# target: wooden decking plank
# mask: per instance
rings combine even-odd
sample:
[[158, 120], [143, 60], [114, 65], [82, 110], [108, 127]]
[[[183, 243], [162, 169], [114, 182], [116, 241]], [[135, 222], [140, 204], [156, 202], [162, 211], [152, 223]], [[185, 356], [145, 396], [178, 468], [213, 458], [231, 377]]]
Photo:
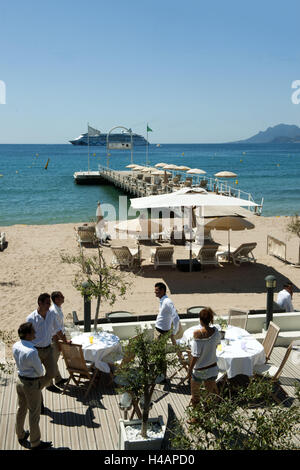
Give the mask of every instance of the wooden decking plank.
[[6, 389], [6, 394], [4, 404], [5, 409], [2, 417], [4, 426], [3, 429], [3, 433], [1, 433], [4, 448], [8, 450], [15, 448], [15, 446], [20, 447], [14, 432], [10, 435], [11, 428], [15, 423], [17, 407], [16, 401], [17, 397], [16, 388], [15, 381], [16, 383], [16, 370], [13, 375], [10, 379], [10, 381], [8, 377], [8, 385]]
[[[80, 449], [86, 450], [91, 449], [116, 450], [118, 442], [118, 423], [123, 414], [118, 405], [119, 397], [115, 390], [104, 383], [100, 383], [97, 390], [93, 390], [87, 400], [83, 399], [83, 391], [76, 390], [75, 386], [64, 395], [46, 391], [42, 391], [45, 396], [46, 415], [42, 415], [40, 420], [42, 440], [52, 440], [55, 448], [64, 447], [75, 450]], [[0, 385], [0, 405], [1, 409], [0, 432], [0, 446], [1, 450], [24, 449], [18, 443], [15, 433], [15, 423], [17, 407], [17, 397], [15, 383], [17, 375], [15, 371], [13, 376], [8, 376], [7, 385]], [[161, 414], [166, 422], [168, 417], [168, 404], [171, 405], [177, 418], [183, 417], [190, 398], [189, 385], [178, 385], [179, 379], [173, 378], [170, 389], [157, 385], [153, 401], [157, 399], [151, 411], [150, 416]], [[299, 381], [300, 373], [300, 367], [292, 363], [290, 357], [285, 366], [281, 377], [282, 387], [289, 397], [293, 397], [293, 381]], [[279, 365], [286, 349], [278, 347], [273, 350], [271, 361]], [[67, 376], [63, 364], [59, 364], [63, 376]], [[159, 389], [167, 394], [160, 399]], [[28, 429], [28, 416], [26, 420], [25, 429]], [[1, 373], [1, 377], [5, 378], [5, 374]]]
[[[10, 407], [8, 415], [7, 437], [6, 435], [7, 442], [6, 447], [9, 449], [13, 449], [17, 445], [20, 449], [20, 446], [17, 440], [16, 432], [15, 431], [16, 415], [18, 404], [18, 399], [16, 391], [16, 379], [17, 375], [14, 373], [14, 378], [11, 384], [11, 388]], [[25, 420], [24, 426], [24, 430], [29, 429], [28, 420], [28, 415]]]

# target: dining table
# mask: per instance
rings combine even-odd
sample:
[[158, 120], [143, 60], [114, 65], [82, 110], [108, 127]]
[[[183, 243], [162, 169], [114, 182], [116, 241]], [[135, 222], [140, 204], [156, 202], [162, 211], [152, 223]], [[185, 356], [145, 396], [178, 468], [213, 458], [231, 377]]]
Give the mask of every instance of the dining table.
[[[217, 364], [220, 371], [226, 372], [228, 378], [230, 379], [240, 374], [248, 376], [252, 376], [253, 374], [254, 367], [265, 363], [266, 359], [264, 348], [262, 344], [252, 335], [244, 329], [229, 325], [225, 331], [224, 339], [222, 339], [217, 347], [216, 355], [217, 357]], [[184, 331], [183, 337], [177, 341], [180, 346], [190, 346], [193, 336], [194, 331], [201, 328], [200, 325], [195, 325]], [[221, 330], [221, 327], [215, 323], [216, 329]]]
[[109, 332], [85, 332], [78, 334], [77, 332], [71, 336], [72, 344], [77, 344], [82, 346], [83, 354], [86, 361], [93, 362], [96, 368], [103, 372], [108, 373], [110, 372], [109, 363], [113, 363], [121, 359], [123, 355], [119, 337]]

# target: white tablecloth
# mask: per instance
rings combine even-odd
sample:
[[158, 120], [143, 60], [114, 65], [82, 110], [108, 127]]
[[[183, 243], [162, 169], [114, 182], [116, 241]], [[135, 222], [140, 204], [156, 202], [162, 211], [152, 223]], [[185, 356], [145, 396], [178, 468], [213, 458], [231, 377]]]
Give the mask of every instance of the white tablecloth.
[[[112, 363], [118, 360], [122, 357], [122, 350], [120, 341], [118, 337], [112, 334], [107, 332], [103, 332], [96, 334], [86, 332], [76, 336], [71, 337], [72, 343], [82, 345], [83, 354], [86, 361], [93, 362], [98, 369], [109, 374], [110, 370], [108, 363], [110, 362]], [[90, 343], [90, 336], [93, 336], [93, 344]]]
[[[239, 374], [243, 374], [249, 376], [253, 376], [253, 366], [265, 363], [265, 354], [263, 346], [251, 335], [246, 330], [229, 325], [226, 330], [225, 334], [225, 340], [221, 341], [222, 348], [220, 352], [217, 348], [217, 365], [221, 371], [226, 371], [228, 378], [231, 378]], [[185, 331], [182, 338], [179, 342], [179, 344], [188, 345], [193, 338], [193, 332], [201, 326], [197, 325], [190, 328]], [[230, 344], [226, 346], [225, 341], [226, 339], [229, 340]], [[220, 329], [219, 325], [214, 325], [219, 329]]]

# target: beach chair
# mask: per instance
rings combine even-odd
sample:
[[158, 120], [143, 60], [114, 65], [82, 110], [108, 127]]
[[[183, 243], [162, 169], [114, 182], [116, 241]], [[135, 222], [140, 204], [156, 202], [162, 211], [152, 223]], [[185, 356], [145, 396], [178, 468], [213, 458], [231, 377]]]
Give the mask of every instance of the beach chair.
[[140, 251], [139, 247], [134, 249], [133, 248], [129, 248], [126, 246], [116, 246], [111, 248], [114, 256], [112, 262], [115, 265], [122, 267], [124, 267], [132, 268], [136, 263], [139, 267], [141, 263], [140, 252]]
[[173, 261], [174, 247], [160, 246], [153, 249], [151, 249], [151, 256], [150, 261], [155, 264], [154, 265], [154, 269], [157, 269], [158, 266], [172, 266], [174, 269], [176, 266]]
[[66, 367], [70, 375], [63, 389], [62, 394], [64, 394], [71, 380], [79, 387], [83, 380], [87, 386], [87, 389], [85, 393], [84, 398], [88, 395], [92, 386], [94, 385], [96, 377], [100, 374], [100, 371], [96, 368], [93, 367], [93, 363], [86, 361], [85, 360], [83, 355], [82, 346], [77, 344], [70, 344], [62, 342], [59, 342], [60, 347]]
[[268, 329], [265, 337], [262, 343], [263, 346], [265, 351], [266, 359], [267, 363], [269, 359], [273, 350], [276, 340], [279, 334], [280, 329], [276, 324], [271, 321], [270, 321]]
[[4, 251], [3, 250], [7, 244], [6, 240], [6, 236], [5, 232], [0, 232], [0, 251]]
[[254, 368], [254, 374], [262, 376], [271, 378], [272, 381], [277, 381], [280, 376], [293, 348], [293, 341], [292, 341], [286, 350], [286, 351], [282, 360], [279, 366], [274, 365], [272, 362], [270, 362], [260, 365], [255, 365]]
[[256, 263], [256, 260], [252, 252], [255, 248], [257, 245], [256, 241], [251, 243], [246, 243], [242, 244], [237, 248], [233, 251], [230, 251], [230, 253], [226, 252], [221, 252], [217, 253], [217, 258], [222, 258], [230, 262], [231, 261], [235, 264], [233, 265], [239, 266], [243, 263], [245, 262], [249, 262]]
[[96, 233], [96, 229], [94, 225], [85, 225], [77, 228], [77, 240], [80, 247], [84, 244], [90, 244], [95, 245], [97, 240]]
[[229, 310], [229, 314], [228, 325], [230, 325], [238, 327], [243, 329], [247, 329], [246, 328], [248, 317], [248, 311], [238, 309], [234, 309], [230, 308]]
[[192, 252], [193, 253], [193, 257], [197, 259], [201, 264], [201, 266], [208, 265], [222, 266], [219, 263], [219, 262], [216, 255], [218, 249], [218, 245], [203, 245], [196, 251], [194, 248]]

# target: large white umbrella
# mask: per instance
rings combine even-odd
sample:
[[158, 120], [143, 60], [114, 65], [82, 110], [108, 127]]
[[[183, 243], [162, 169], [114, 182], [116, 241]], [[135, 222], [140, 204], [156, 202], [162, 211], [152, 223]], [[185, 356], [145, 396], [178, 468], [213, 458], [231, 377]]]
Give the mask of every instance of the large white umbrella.
[[180, 165], [179, 167], [178, 165], [178, 169], [182, 170], [180, 171], [185, 171], [190, 170], [190, 167], [184, 165]]
[[177, 165], [171, 164], [167, 164], [163, 166], [163, 169], [175, 170], [178, 169]]
[[237, 177], [237, 174], [232, 172], [226, 171], [221, 171], [219, 172], [214, 175], [215, 177], [224, 178], [232, 178]]
[[[251, 201], [238, 198], [221, 195], [217, 195], [213, 193], [209, 193], [202, 188], [182, 188], [181, 190], [171, 193], [161, 195], [136, 198], [131, 198], [131, 206], [133, 209], [160, 208], [169, 207], [167, 208], [181, 207], [185, 207], [189, 208], [190, 216], [190, 222], [189, 227], [192, 227], [192, 207], [219, 206], [240, 206], [256, 207], [259, 205]], [[190, 246], [190, 272], [192, 269], [192, 262], [191, 243]]]
[[163, 167], [167, 164], [162, 162], [160, 163], [155, 164], [155, 167]]
[[205, 224], [205, 227], [210, 229], [210, 230], [214, 229], [224, 231], [228, 231], [228, 253], [230, 253], [230, 230], [236, 231], [249, 230], [255, 228], [255, 225], [245, 219], [240, 217], [230, 216], [225, 217], [221, 217], [213, 220]]
[[130, 199], [132, 208], [140, 210], [141, 209], [152, 208], [175, 207], [192, 207], [197, 206], [201, 207], [210, 206], [215, 206], [258, 207], [259, 205], [251, 201], [234, 197], [219, 195], [207, 191], [202, 188], [183, 188], [179, 190], [171, 193]]
[[161, 232], [161, 224], [159, 224], [158, 220], [147, 218], [141, 216], [134, 219], [124, 220], [117, 223], [114, 227], [115, 230], [119, 232], [126, 232], [130, 235], [135, 235], [137, 236], [142, 234], [147, 237], [151, 236], [151, 233], [157, 233]]
[[205, 171], [200, 169], [194, 168], [195, 169], [190, 169], [185, 172], [188, 174], [206, 174], [206, 172]]

